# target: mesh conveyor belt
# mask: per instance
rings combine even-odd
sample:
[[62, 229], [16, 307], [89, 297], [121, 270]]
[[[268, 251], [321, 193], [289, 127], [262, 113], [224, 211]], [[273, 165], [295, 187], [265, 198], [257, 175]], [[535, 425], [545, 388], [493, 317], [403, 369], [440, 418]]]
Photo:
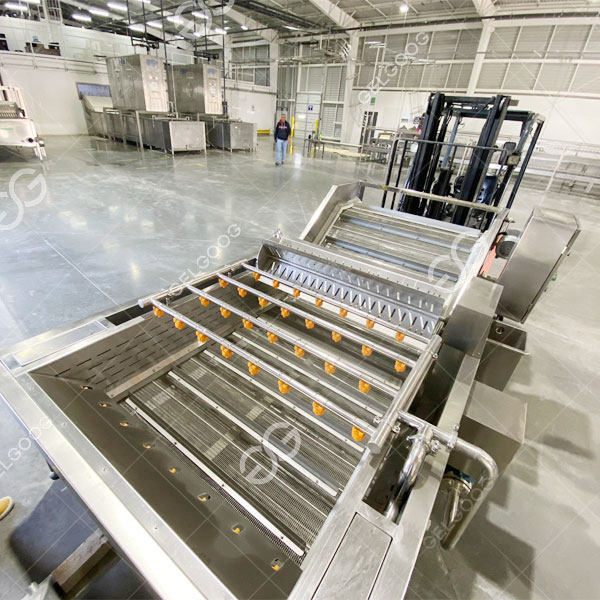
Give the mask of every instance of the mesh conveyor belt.
[[345, 485], [360, 457], [360, 453], [352, 452], [334, 440], [327, 438], [310, 422], [300, 419], [272, 398], [267, 397], [251, 384], [239, 377], [232, 377], [232, 373], [222, 365], [220, 360], [201, 353], [195, 358], [184, 363], [179, 370], [186, 375], [201, 389], [212, 396], [217, 396], [221, 405], [240, 417], [252, 422], [254, 426], [264, 432], [273, 426], [272, 437], [285, 441], [291, 429], [298, 431], [300, 443], [297, 455], [305, 458], [333, 480], [341, 487]]
[[[320, 494], [294, 473], [290, 473], [284, 464], [279, 463], [272, 478], [263, 477], [272, 472], [272, 462], [270, 456], [243, 433], [215, 411], [209, 408], [186, 390], [172, 384], [164, 377], [143, 387], [129, 396], [132, 402], [149, 413], [184, 446], [215, 471], [264, 515], [267, 520], [281, 525], [289, 536], [310, 545], [316, 536], [333, 504], [334, 499]], [[241, 465], [246, 475], [256, 470], [256, 476], [268, 479], [259, 485], [253, 483], [241, 473]], [[243, 462], [244, 452], [248, 458]]]

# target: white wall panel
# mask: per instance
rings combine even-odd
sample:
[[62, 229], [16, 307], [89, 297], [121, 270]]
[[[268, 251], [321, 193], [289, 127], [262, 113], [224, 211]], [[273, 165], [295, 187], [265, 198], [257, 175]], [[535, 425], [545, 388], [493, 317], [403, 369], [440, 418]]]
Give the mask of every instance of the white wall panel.
[[[0, 72], [5, 85], [20, 87], [23, 91], [25, 102], [30, 115], [34, 122], [40, 135], [73, 135], [88, 134], [82, 105], [77, 92], [76, 83], [108, 84], [108, 75], [89, 72], [42, 68], [34, 68], [26, 65], [16, 66], [5, 66], [0, 66]], [[50, 60], [58, 62], [51, 58], [46, 57], [46, 63]]]
[[258, 129], [264, 129], [273, 130], [276, 106], [276, 94], [254, 92], [241, 89], [227, 89], [227, 97], [229, 104], [229, 112], [231, 117], [237, 119], [248, 122], [256, 123]]
[[568, 90], [577, 65], [569, 64], [564, 64], [548, 63], [542, 65], [535, 86], [535, 90], [546, 92], [551, 91], [561, 92]]
[[[542, 134], [542, 140], [552, 140], [575, 144], [597, 144], [600, 137], [600, 119], [598, 119], [598, 101], [581, 98], [563, 98], [513, 94], [513, 98], [518, 101], [519, 108], [531, 110], [544, 116], [546, 120]], [[382, 90], [377, 95], [374, 105], [361, 103], [358, 91], [353, 91], [350, 108], [352, 119], [352, 130], [351, 143], [359, 144], [362, 116], [365, 110], [375, 111], [379, 113], [378, 126], [393, 128], [411, 121], [413, 117], [420, 115], [425, 109], [429, 94], [425, 92], [403, 92]]]
[[[99, 57], [125, 55], [146, 52], [140, 47], [133, 47], [129, 37], [89, 29], [8, 17], [0, 17], [0, 32], [6, 35], [9, 51], [23, 51], [27, 42], [32, 42], [35, 36], [46, 46], [51, 42], [59, 42], [62, 57], [82, 60], [95, 60]], [[190, 43], [182, 41], [175, 44], [167, 44], [167, 53], [169, 60], [179, 63], [192, 63], [192, 53]], [[163, 57], [164, 51], [162, 44], [158, 49], [151, 50], [152, 54]]]

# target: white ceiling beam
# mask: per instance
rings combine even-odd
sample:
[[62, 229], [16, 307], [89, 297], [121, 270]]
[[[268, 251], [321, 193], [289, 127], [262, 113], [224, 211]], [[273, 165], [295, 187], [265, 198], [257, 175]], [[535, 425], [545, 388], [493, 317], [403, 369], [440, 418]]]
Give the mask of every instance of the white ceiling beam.
[[488, 48], [491, 37], [494, 31], [494, 20], [484, 20], [482, 31], [478, 44], [477, 52], [475, 58], [467, 87], [467, 95], [474, 95], [482, 69], [484, 61]]
[[344, 28], [357, 28], [361, 26], [360, 22], [356, 20], [337, 6], [330, 0], [309, 0], [311, 4], [312, 4], [316, 7], [338, 26]]
[[515, 26], [530, 27], [528, 26], [565, 25], [600, 25], [600, 16], [562, 16], [558, 14], [550, 17], [548, 16], [524, 18], [515, 17], [510, 19], [503, 19], [495, 20], [494, 23], [496, 28]]
[[472, 0], [475, 8], [480, 17], [488, 17], [492, 16], [497, 12], [497, 8], [492, 0]]
[[278, 42], [278, 34], [276, 30], [267, 27], [263, 24], [255, 20], [233, 8], [229, 8], [223, 12], [233, 20], [240, 24], [245, 26], [250, 30], [257, 30], [253, 32], [271, 43]]

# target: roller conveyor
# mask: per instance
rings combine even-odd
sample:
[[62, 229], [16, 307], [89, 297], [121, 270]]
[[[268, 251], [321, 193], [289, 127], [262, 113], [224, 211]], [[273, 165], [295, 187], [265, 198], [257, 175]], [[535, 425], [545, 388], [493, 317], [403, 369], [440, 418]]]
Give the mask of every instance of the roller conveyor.
[[443, 546], [453, 547], [498, 476], [498, 467], [486, 452], [460, 437], [459, 427], [498, 302], [498, 286], [477, 276], [504, 221], [505, 212], [497, 211], [488, 232], [364, 206], [363, 182], [333, 188], [298, 240], [277, 233], [262, 243], [259, 253], [195, 279], [141, 299], [137, 303], [1, 357], [9, 376], [0, 376], [0, 391], [19, 397], [12, 386], [23, 386], [34, 405], [49, 415], [58, 430], [40, 440], [48, 458], [88, 506], [114, 540], [162, 596], [172, 598], [329, 598], [333, 588], [357, 598], [386, 599], [404, 593], [448, 465], [457, 455], [467, 461], [460, 489], [472, 506], [460, 520], [448, 520], [442, 538]]

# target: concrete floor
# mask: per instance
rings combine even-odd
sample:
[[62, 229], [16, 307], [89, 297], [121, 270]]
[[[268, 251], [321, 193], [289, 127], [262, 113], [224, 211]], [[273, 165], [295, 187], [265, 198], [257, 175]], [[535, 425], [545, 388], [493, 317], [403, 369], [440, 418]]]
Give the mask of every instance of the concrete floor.
[[[84, 137], [47, 138], [48, 160], [42, 165], [27, 156], [0, 152], [0, 177], [5, 184], [21, 169], [33, 169], [12, 180], [24, 203], [22, 209], [0, 194], [0, 348], [170, 285], [185, 273], [212, 270], [220, 264], [249, 254], [278, 227], [287, 235], [297, 235], [332, 184], [359, 178], [382, 182], [383, 168], [339, 158], [312, 161], [295, 154], [284, 167], [274, 167], [270, 140], [261, 140], [257, 154], [218, 152], [172, 157]], [[572, 212], [581, 219], [583, 230], [569, 259], [527, 323], [529, 357], [522, 361], [506, 391], [528, 402], [527, 441], [455, 551], [446, 554], [436, 547], [422, 551], [410, 588], [410, 598], [600, 598], [600, 461], [599, 452], [600, 408], [597, 401], [600, 321], [600, 206], [596, 201], [574, 196], [541, 193], [523, 189], [511, 216], [521, 225], [535, 203]], [[20, 599], [32, 578], [38, 580], [68, 553], [67, 548], [85, 537], [90, 525], [60, 481], [51, 485], [44, 459], [24, 442], [25, 437], [6, 407], [0, 402], [0, 494], [12, 494], [18, 505], [0, 525], [0, 598]], [[148, 592], [137, 583], [118, 592], [104, 590], [102, 597], [143, 597]], [[114, 572], [112, 581], [129, 581], [125, 568]], [[47, 545], [33, 542], [32, 532], [48, 541]], [[45, 184], [48, 193], [38, 202], [38, 192]]]

